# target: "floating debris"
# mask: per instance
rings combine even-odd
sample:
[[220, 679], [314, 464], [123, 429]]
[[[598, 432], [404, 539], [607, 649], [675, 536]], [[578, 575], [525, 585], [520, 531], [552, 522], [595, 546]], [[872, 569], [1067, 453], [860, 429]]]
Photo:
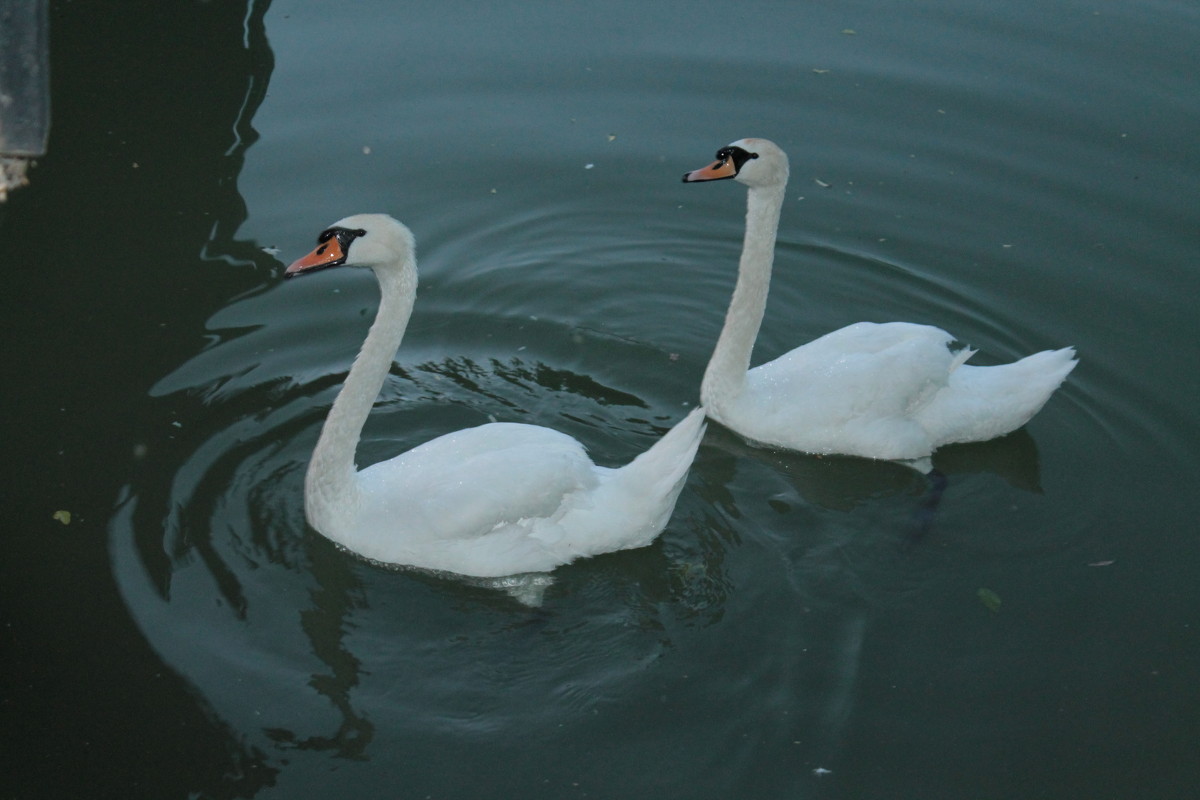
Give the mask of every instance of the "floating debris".
[[71, 521], [71, 512], [66, 510], [57, 510], [52, 516], [53, 519], [65, 525], [69, 525]]
[[994, 613], [999, 611], [1002, 602], [1000, 596], [995, 592], [986, 588], [980, 588], [977, 593], [980, 600], [988, 609]]

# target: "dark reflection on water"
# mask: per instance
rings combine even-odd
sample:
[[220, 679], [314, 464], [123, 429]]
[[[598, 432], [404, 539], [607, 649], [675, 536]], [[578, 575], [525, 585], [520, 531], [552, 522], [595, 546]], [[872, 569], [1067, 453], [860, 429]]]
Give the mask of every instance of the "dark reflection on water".
[[[166, 663], [118, 604], [101, 523], [123, 483], [138, 471], [136, 441], [158, 445], [168, 424], [161, 409], [146, 402], [145, 389], [164, 368], [195, 347], [196, 327], [219, 301], [255, 280], [249, 274], [215, 276], [205, 260], [251, 264], [262, 254], [236, 235], [247, 213], [235, 183], [255, 134], [251, 124], [274, 66], [265, 31], [266, 1], [216, 4], [127, 4], [119, 11], [89, 3], [51, 4], [51, 48], [54, 110], [48, 156], [37, 165], [29, 192], [0, 208], [0, 224], [6, 240], [36, 242], [4, 262], [25, 276], [6, 296], [4, 315], [21, 367], [5, 363], [5, 374], [20, 376], [28, 391], [9, 397], [5, 441], [23, 468], [4, 481], [29, 506], [28, 515], [5, 540], [3, 583], [13, 595], [5, 637], [3, 774], [5, 792], [14, 796], [251, 796], [274, 783], [279, 767], [213, 711], [177, 665]], [[142, 547], [166, 591], [172, 556], [162, 534], [167, 508], [161, 506]], [[56, 531], [39, 523], [56, 507], [72, 511], [72, 525]]]
[[[494, 358], [485, 367], [468, 358], [444, 359], [442, 363], [427, 363], [419, 366], [421, 370], [450, 378], [461, 387], [473, 393], [482, 393], [480, 385], [471, 380], [471, 376], [497, 377], [516, 386], [527, 389], [530, 394], [538, 394], [538, 389], [558, 393], [570, 393], [584, 395], [603, 405], [615, 404], [645, 408], [646, 404], [634, 395], [604, 386], [588, 376], [554, 368], [542, 363], [528, 365], [518, 358], [512, 358], [506, 363]], [[505, 403], [515, 409], [521, 408], [516, 403]], [[497, 397], [490, 397], [495, 400], [504, 401]]]
[[[840, 511], [849, 511], [869, 499], [889, 494], [922, 492], [931, 484], [921, 474], [902, 464], [839, 456], [820, 456], [773, 450], [748, 444], [738, 435], [719, 425], [711, 425], [705, 444], [721, 449], [731, 457], [722, 463], [730, 475], [740, 459], [752, 458], [769, 465], [777, 472], [788, 477], [802, 502]], [[1041, 493], [1037, 445], [1025, 428], [1004, 437], [986, 442], [949, 446], [937, 451], [932, 461], [934, 469], [943, 476], [948, 476], [947, 484], [952, 486], [956, 475], [987, 473], [997, 475], [1016, 488]], [[786, 509], [787, 501], [782, 498], [772, 498], [768, 501]]]
[[315, 750], [328, 750], [343, 758], [362, 758], [374, 735], [374, 726], [367, 715], [357, 712], [351, 705], [351, 691], [358, 685], [361, 662], [346, 648], [345, 639], [352, 610], [364, 607], [363, 588], [348, 568], [348, 562], [341, 559], [314, 562], [314, 576], [319, 586], [310, 592], [312, 606], [300, 612], [300, 624], [313, 647], [313, 652], [328, 668], [328, 672], [311, 675], [310, 685], [316, 692], [328, 699], [337, 710], [342, 720], [336, 732], [329, 736], [311, 736], [301, 739], [292, 731], [280, 728], [265, 728], [266, 735], [280, 746]]

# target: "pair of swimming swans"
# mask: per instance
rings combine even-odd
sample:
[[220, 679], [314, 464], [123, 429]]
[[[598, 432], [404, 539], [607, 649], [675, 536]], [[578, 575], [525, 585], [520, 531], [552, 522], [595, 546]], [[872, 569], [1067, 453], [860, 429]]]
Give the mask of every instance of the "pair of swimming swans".
[[985, 368], [964, 365], [971, 350], [950, 351], [951, 336], [938, 328], [907, 323], [858, 323], [826, 335], [759, 367], [749, 369], [751, 353], [764, 313], [778, 223], [788, 172], [786, 154], [767, 139], [742, 139], [720, 150], [713, 165], [685, 174], [687, 183], [732, 178], [749, 186], [747, 225], [737, 284], [723, 329], [701, 385], [701, 404], [644, 453], [622, 468], [597, 467], [573, 437], [537, 425], [492, 422], [441, 436], [388, 460], [357, 471], [354, 454], [364, 425], [391, 366], [414, 307], [417, 273], [413, 235], [403, 224], [383, 214], [346, 217], [321, 233], [315, 250], [287, 267], [287, 278], [343, 265], [371, 268], [380, 284], [381, 300], [376, 318], [325, 422], [305, 476], [305, 513], [312, 527], [341, 546], [375, 561], [485, 578], [551, 570], [577, 558], [648, 545], [661, 532], [670, 517], [705, 430], [705, 414], [752, 441], [774, 447], [898, 460], [923, 458], [945, 443], [985, 440], [1019, 428], [1038, 411], [1076, 363], [1072, 349], [1039, 353], [1012, 364]]

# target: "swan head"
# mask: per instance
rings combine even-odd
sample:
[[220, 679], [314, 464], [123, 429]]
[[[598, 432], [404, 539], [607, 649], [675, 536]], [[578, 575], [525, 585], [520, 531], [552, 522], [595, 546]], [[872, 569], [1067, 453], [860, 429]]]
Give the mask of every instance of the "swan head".
[[318, 246], [307, 255], [295, 261], [286, 269], [285, 276], [289, 278], [323, 269], [340, 266], [379, 268], [394, 268], [412, 261], [415, 249], [414, 238], [410, 230], [400, 222], [385, 214], [360, 214], [344, 218], [324, 230], [318, 237]]
[[684, 174], [682, 181], [686, 183], [728, 179], [734, 179], [752, 188], [784, 185], [787, 181], [789, 172], [788, 160], [784, 151], [772, 142], [761, 138], [744, 138], [731, 143], [718, 150], [715, 161], [710, 165]]

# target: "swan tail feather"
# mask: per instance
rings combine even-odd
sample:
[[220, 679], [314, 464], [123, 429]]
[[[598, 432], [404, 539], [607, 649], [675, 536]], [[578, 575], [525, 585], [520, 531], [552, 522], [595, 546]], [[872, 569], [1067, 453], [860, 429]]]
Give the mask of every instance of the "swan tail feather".
[[1038, 352], [1010, 364], [982, 367], [965, 365], [959, 358], [946, 386], [920, 414], [920, 421], [938, 445], [985, 440], [1008, 434], [1024, 425], [1037, 414], [1078, 363], [1074, 348], [1068, 347], [1057, 350]]
[[978, 350], [967, 347], [965, 347], [954, 353], [954, 358], [949, 367], [948, 372], [952, 373], [970, 359]]
[[642, 485], [675, 486], [682, 483], [688, 472], [706, 429], [705, 413], [703, 407], [697, 407], [665, 434], [651, 447], [639, 455], [621, 471], [631, 480], [636, 481]]
[[626, 546], [633, 547], [647, 544], [664, 528], [672, 513], [706, 429], [705, 409], [698, 406], [652, 446], [623, 468], [615, 471], [614, 480], [627, 492], [642, 498], [646, 504], [655, 504], [660, 512], [639, 527], [643, 533]]

